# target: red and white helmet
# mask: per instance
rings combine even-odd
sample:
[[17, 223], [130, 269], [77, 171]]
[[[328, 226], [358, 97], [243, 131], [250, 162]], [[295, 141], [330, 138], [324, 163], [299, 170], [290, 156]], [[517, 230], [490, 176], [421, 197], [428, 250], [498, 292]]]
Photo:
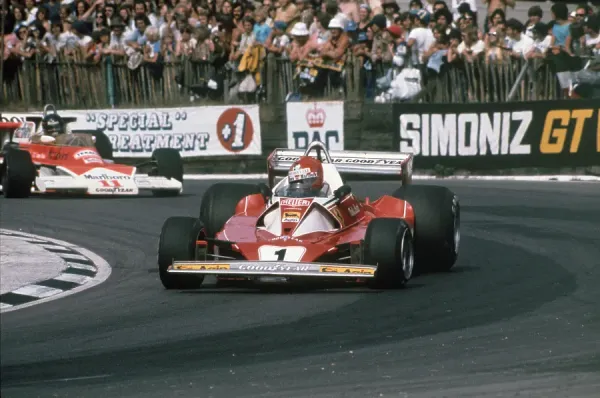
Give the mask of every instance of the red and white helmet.
[[306, 156], [303, 156], [293, 163], [288, 173], [288, 182], [289, 186], [288, 191], [289, 196], [300, 197], [317, 196], [323, 187], [324, 185], [324, 174], [322, 165], [320, 161], [314, 158]]

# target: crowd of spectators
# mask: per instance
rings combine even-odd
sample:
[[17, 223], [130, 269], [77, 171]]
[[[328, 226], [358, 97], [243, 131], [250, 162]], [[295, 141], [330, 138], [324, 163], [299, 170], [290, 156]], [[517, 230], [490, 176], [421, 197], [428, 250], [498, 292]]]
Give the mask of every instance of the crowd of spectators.
[[[344, 65], [349, 53], [365, 72], [368, 95], [373, 97], [388, 87], [391, 81], [404, 69], [415, 72], [424, 80], [443, 72], [446, 65], [456, 62], [501, 62], [513, 58], [530, 59], [552, 57], [557, 62], [558, 70], [572, 70], [571, 61], [574, 56], [600, 54], [600, 17], [594, 7], [586, 3], [569, 9], [563, 2], [555, 2], [546, 16], [538, 5], [530, 7], [527, 21], [506, 18], [506, 7], [515, 7], [515, 0], [411, 0], [408, 9], [401, 9], [395, 0], [205, 0], [6, 0], [8, 4], [4, 26], [4, 60], [42, 59], [46, 62], [54, 62], [61, 56], [70, 56], [96, 63], [107, 57], [124, 60], [132, 70], [142, 64], [170, 62], [184, 57], [209, 63], [219, 70], [230, 70], [242, 75], [237, 79], [243, 92], [257, 90], [265, 77], [259, 70], [267, 54], [291, 61], [297, 68], [296, 78], [301, 82], [300, 86], [321, 89], [327, 81], [342, 88]], [[487, 13], [483, 26], [478, 26], [478, 11]]]

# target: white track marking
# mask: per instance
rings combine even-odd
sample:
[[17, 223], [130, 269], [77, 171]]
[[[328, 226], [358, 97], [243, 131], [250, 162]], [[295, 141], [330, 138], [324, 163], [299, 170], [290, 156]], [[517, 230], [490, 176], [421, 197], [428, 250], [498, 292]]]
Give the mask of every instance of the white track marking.
[[77, 263], [66, 261], [67, 266], [71, 268], [75, 268], [79, 269], [86, 270], [94, 272], [96, 271], [96, 267], [91, 265], [85, 264]]
[[[72, 282], [79, 285], [71, 289], [65, 290], [52, 288], [34, 284], [27, 285], [7, 293], [13, 293], [25, 295], [36, 299], [24, 304], [18, 304], [12, 305], [7, 297], [5, 302], [0, 302], [0, 312], [5, 313], [36, 305], [68, 296], [93, 287], [107, 280], [111, 273], [112, 269], [106, 260], [94, 253], [86, 249], [68, 242], [42, 236], [30, 234], [12, 230], [0, 229], [0, 233], [19, 238], [34, 245], [43, 245], [49, 248], [62, 249], [68, 248], [78, 253], [48, 252], [50, 254], [63, 258], [66, 266], [62, 273], [51, 279], [68, 282]], [[96, 274], [93, 276], [78, 275], [64, 272], [70, 268], [74, 268], [89, 271]], [[80, 264], [77, 260], [87, 260], [92, 264]], [[48, 242], [56, 244], [56, 246], [49, 245]], [[69, 262], [70, 258], [74, 262]], [[98, 377], [108, 377], [105, 375]], [[71, 379], [61, 379], [67, 381]]]
[[66, 253], [62, 254], [61, 252], [61, 257], [68, 262], [70, 260], [88, 260], [88, 258], [84, 256], [70, 253]]
[[88, 282], [92, 279], [90, 277], [81, 275], [64, 273], [52, 279], [68, 282], [71, 282], [76, 283], [81, 285]]
[[15, 290], [10, 293], [12, 293], [34, 297], [40, 298], [44, 298], [58, 294], [63, 293], [63, 290], [59, 289], [42, 286], [31, 284], [32, 285], [27, 285]]

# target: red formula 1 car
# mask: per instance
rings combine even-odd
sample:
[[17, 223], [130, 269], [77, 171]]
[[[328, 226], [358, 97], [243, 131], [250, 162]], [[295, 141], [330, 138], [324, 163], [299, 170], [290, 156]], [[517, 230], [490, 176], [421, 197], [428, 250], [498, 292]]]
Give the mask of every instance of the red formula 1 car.
[[[313, 142], [305, 152], [281, 149], [275, 150], [268, 159], [270, 187], [265, 184], [218, 183], [209, 188], [203, 196], [199, 217], [170, 217], [163, 225], [159, 241], [158, 260], [160, 279], [166, 289], [186, 289], [199, 287], [206, 275], [216, 275], [218, 280], [240, 280], [257, 283], [291, 283], [296, 281], [333, 280], [363, 281], [374, 287], [391, 288], [402, 286], [411, 278], [414, 269], [449, 270], [458, 258], [460, 210], [458, 197], [445, 187], [411, 185], [413, 155], [396, 153], [344, 151], [329, 153], [321, 142]], [[325, 183], [321, 192], [313, 197], [291, 197], [287, 195], [288, 179], [284, 178], [275, 184], [275, 177], [286, 171], [301, 156], [317, 157], [322, 163]], [[393, 178], [403, 185], [374, 201], [358, 199], [343, 181], [341, 175], [361, 175], [375, 180]]]
[[115, 164], [112, 158], [112, 146], [105, 134], [95, 131], [91, 134], [65, 134], [56, 138], [35, 135], [33, 131], [36, 126], [26, 123], [0, 123], [0, 130], [9, 131], [9, 139], [4, 143], [0, 152], [0, 190], [6, 198], [27, 198], [32, 193], [51, 193], [99, 195], [138, 195], [143, 189], [159, 196], [169, 196], [178, 195], [182, 192], [183, 164], [179, 152], [173, 149], [163, 148], [155, 150], [150, 161], [135, 166]]

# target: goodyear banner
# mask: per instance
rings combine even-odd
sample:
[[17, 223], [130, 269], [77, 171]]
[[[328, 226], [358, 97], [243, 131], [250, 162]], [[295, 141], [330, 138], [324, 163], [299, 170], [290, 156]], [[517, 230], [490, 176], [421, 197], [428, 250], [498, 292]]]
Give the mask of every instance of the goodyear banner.
[[[183, 157], [254, 155], [261, 155], [261, 132], [258, 104], [248, 106], [217, 106], [170, 108], [120, 109], [100, 110], [59, 110], [58, 113], [64, 118], [71, 119], [68, 127], [72, 130], [103, 130], [112, 144], [114, 158], [148, 158], [155, 148], [171, 148], [179, 150]], [[21, 114], [2, 114], [6, 120], [14, 121], [34, 119], [41, 119], [41, 113]]]
[[567, 167], [600, 165], [600, 105], [591, 101], [573, 100], [478, 104], [433, 104], [424, 106], [420, 104], [394, 104], [394, 114], [396, 129], [394, 147], [401, 152], [415, 152], [415, 168], [431, 168], [438, 164], [443, 166], [476, 170], [523, 167]]
[[329, 150], [344, 150], [344, 102], [340, 101], [330, 101], [328, 102], [287, 102], [286, 106], [287, 126], [287, 133], [288, 149], [306, 149], [309, 143], [315, 141], [320, 141], [324, 143]]

